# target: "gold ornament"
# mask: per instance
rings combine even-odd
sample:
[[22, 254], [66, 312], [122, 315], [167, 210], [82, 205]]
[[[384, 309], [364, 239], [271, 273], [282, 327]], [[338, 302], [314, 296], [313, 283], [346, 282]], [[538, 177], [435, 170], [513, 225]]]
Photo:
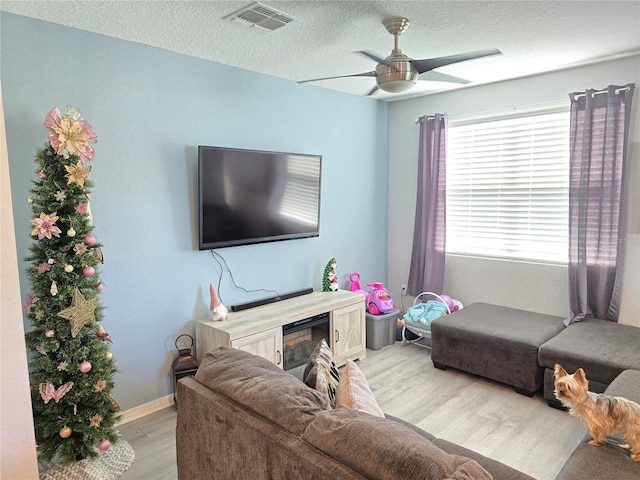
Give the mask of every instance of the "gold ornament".
[[58, 289], [56, 281], [53, 281], [50, 288], [50, 292], [52, 296], [56, 296], [58, 292]]
[[81, 160], [79, 160], [75, 166], [65, 166], [66, 171], [67, 169], [68, 184], [77, 183], [80, 187], [84, 186], [85, 179], [89, 176], [91, 169], [90, 167], [85, 168]]
[[97, 297], [92, 299], [86, 300], [77, 287], [74, 290], [71, 306], [58, 313], [58, 316], [67, 319], [71, 321], [71, 334], [74, 339], [85, 325], [94, 321], [95, 319], [95, 309], [97, 308], [99, 300]]
[[67, 232], [67, 235], [70, 237], [75, 237], [76, 233], [76, 232], [73, 228], [69, 228]]
[[112, 353], [108, 351], [105, 353], [105, 357], [107, 360], [111, 360], [113, 355], [112, 354]]
[[71, 427], [65, 426], [61, 428], [59, 432], [59, 436], [66, 439], [67, 438], [71, 435], [72, 431]]
[[69, 264], [66, 264], [64, 267], [64, 271], [68, 273], [71, 273], [74, 269], [73, 265]]

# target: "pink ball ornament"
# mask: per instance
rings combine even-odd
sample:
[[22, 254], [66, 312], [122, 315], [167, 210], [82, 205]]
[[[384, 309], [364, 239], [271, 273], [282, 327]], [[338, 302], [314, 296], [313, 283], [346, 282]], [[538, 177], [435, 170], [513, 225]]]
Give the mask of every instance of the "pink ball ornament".
[[100, 451], [106, 451], [111, 447], [111, 443], [108, 439], [104, 439], [99, 443], [99, 447]]
[[87, 245], [91, 246], [95, 245], [96, 241], [97, 241], [95, 236], [92, 234], [87, 234], [84, 238], [84, 240]]
[[54, 330], [48, 330], [45, 332], [45, 336], [48, 338], [52, 338], [55, 334]]
[[92, 364], [88, 361], [86, 361], [86, 360], [82, 362], [79, 367], [80, 372], [84, 373], [88, 373], [91, 369], [92, 368]]
[[83, 271], [84, 276], [89, 277], [93, 277], [95, 274], [95, 270], [92, 266], [88, 266], [84, 268]]
[[101, 281], [97, 286], [96, 288], [98, 292], [101, 292], [103, 290], [104, 286], [104, 285]]

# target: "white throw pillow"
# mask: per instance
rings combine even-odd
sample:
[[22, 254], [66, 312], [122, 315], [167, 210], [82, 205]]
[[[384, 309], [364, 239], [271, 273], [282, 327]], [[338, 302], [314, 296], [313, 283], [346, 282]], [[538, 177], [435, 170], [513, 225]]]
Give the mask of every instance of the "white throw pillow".
[[385, 416], [382, 410], [378, 404], [372, 392], [364, 375], [355, 362], [347, 360], [344, 368], [341, 374], [336, 396], [336, 408], [351, 408], [372, 415], [384, 418]]

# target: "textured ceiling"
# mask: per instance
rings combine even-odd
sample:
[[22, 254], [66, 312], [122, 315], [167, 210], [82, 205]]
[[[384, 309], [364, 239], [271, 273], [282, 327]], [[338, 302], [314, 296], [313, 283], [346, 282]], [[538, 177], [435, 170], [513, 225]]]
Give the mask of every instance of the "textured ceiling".
[[[261, 2], [294, 18], [293, 22], [273, 32], [243, 26], [222, 18], [253, 1], [17, 1], [1, 0], [1, 10], [65, 25], [295, 81], [321, 77], [353, 74], [374, 70], [375, 63], [354, 51], [368, 50], [384, 58], [392, 52], [393, 38], [382, 25], [382, 19], [392, 16], [404, 16], [410, 20], [410, 27], [400, 38], [400, 49], [414, 60], [492, 48], [499, 48], [504, 54], [442, 67], [439, 72], [472, 80], [471, 85], [504, 80], [640, 52], [640, 1], [328, 1], [281, 1], [265, 0]], [[350, 78], [319, 81], [310, 84], [363, 96], [376, 84], [373, 78]], [[402, 94], [389, 94], [379, 91], [373, 97], [385, 100], [405, 98], [450, 88], [465, 88], [454, 84], [420, 81], [414, 88]]]

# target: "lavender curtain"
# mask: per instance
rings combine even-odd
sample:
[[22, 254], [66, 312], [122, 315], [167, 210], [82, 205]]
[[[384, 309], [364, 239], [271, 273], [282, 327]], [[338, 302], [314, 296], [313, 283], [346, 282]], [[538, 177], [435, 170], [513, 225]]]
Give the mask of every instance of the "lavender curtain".
[[447, 123], [447, 114], [437, 114], [433, 116], [424, 116], [419, 119], [420, 129], [416, 208], [413, 243], [409, 277], [407, 287], [407, 294], [414, 296], [424, 291], [442, 293], [444, 282], [446, 198], [445, 155]]
[[571, 315], [565, 323], [569, 324], [590, 317], [617, 322], [619, 313], [626, 224], [625, 193], [625, 166], [630, 115], [634, 84], [623, 86], [609, 86], [606, 90], [571, 93], [569, 213], [569, 286]]

